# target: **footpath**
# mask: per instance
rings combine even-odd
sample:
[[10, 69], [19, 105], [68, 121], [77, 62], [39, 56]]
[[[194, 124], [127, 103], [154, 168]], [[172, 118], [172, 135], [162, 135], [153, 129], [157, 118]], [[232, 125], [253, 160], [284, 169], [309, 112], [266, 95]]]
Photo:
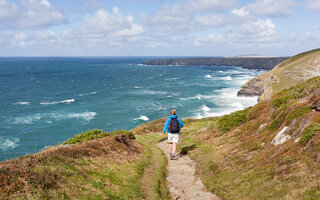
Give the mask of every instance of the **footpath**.
[[166, 177], [168, 189], [169, 189], [170, 197], [175, 200], [220, 200], [222, 199], [213, 194], [207, 191], [200, 178], [196, 176], [196, 162], [190, 159], [189, 155], [184, 155], [180, 157], [176, 160], [170, 160], [169, 151], [168, 145], [166, 140], [157, 144], [157, 146], [163, 151], [166, 156], [168, 160], [167, 171], [167, 177]]

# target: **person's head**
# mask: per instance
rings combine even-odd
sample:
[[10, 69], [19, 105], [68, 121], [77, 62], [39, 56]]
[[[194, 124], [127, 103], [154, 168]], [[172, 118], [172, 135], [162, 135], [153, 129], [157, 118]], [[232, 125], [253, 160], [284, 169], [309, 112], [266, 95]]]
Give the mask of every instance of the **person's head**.
[[176, 110], [171, 110], [171, 115], [176, 115]]

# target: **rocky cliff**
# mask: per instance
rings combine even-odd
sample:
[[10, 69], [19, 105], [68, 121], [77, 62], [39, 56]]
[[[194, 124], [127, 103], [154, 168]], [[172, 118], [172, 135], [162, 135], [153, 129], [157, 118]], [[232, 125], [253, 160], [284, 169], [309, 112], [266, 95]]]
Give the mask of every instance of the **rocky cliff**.
[[217, 57], [215, 58], [196, 58], [174, 59], [166, 59], [147, 61], [143, 62], [143, 64], [148, 65], [173, 65], [177, 66], [184, 65], [196, 65], [219, 66], [237, 66], [249, 69], [271, 70], [274, 66], [287, 59], [289, 57]]
[[275, 66], [272, 70], [250, 80], [242, 86], [239, 92], [238, 91], [238, 96], [260, 96], [259, 101], [263, 101], [271, 98], [271, 96], [279, 92], [284, 89], [287, 89], [295, 85], [300, 82], [316, 76], [320, 76], [320, 49], [316, 49], [311, 51], [305, 52], [292, 57], [282, 62]]

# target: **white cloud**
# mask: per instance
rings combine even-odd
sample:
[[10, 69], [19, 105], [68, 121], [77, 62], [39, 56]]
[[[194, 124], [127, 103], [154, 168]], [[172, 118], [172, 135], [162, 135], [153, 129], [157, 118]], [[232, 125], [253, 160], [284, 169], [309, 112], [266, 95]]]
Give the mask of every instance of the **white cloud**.
[[307, 0], [306, 3], [306, 8], [309, 10], [317, 12], [320, 12], [320, 1], [318, 0]]
[[263, 20], [259, 19], [258, 20], [246, 23], [241, 25], [240, 28], [240, 33], [244, 35], [249, 41], [258, 42], [270, 42], [275, 40], [276, 36], [276, 28], [275, 23], [274, 25], [270, 19]]
[[83, 23], [81, 27], [74, 29], [68, 29], [63, 31], [62, 36], [63, 41], [67, 43], [72, 46], [82, 46], [83, 48], [96, 45], [99, 46], [116, 46], [120, 47], [129, 45], [137, 42], [139, 37], [145, 32], [144, 28], [141, 24], [135, 23], [133, 16], [130, 15], [124, 16], [117, 7], [114, 7], [111, 13], [104, 9], [100, 9], [96, 11], [93, 15], [88, 15], [84, 17]]
[[143, 26], [138, 24], [134, 23], [134, 19], [131, 15], [125, 16], [123, 15], [117, 7], [114, 7], [111, 13], [103, 9], [97, 10], [93, 16], [86, 16], [84, 20], [84, 27], [87, 33], [93, 33], [105, 35], [109, 35], [112, 34], [112, 35], [117, 37], [128, 36], [141, 35], [144, 31]]
[[249, 15], [249, 11], [245, 8], [247, 7], [243, 7], [239, 9], [232, 9], [231, 12], [232, 14], [238, 16], [242, 17], [247, 16]]
[[4, 20], [5, 18], [5, 20], [13, 18], [17, 16], [18, 14], [18, 8], [16, 4], [12, 2], [8, 2], [7, 0], [0, 0], [0, 20]]
[[210, 34], [205, 37], [199, 38], [198, 38], [194, 41], [194, 45], [197, 46], [203, 46], [208, 45], [217, 44], [225, 42], [225, 37], [223, 35], [219, 34], [220, 35], [214, 34]]
[[286, 16], [292, 14], [293, 12], [293, 7], [295, 7], [297, 5], [294, 0], [259, 0], [254, 3], [249, 4], [247, 5], [247, 9], [251, 12], [257, 15], [275, 17]]
[[195, 39], [194, 44], [196, 46], [208, 46], [218, 44], [222, 44], [227, 47], [229, 44], [244, 44], [251, 43], [249, 44], [268, 43], [272, 44], [278, 40], [275, 23], [274, 25], [270, 19], [263, 20], [257, 19], [258, 20], [253, 20], [240, 25], [239, 27], [227, 28], [225, 33], [221, 34], [209, 34], [206, 36]]
[[26, 29], [43, 28], [64, 23], [66, 22], [66, 20], [62, 13], [57, 9], [51, 5], [51, 3], [47, 0], [21, 0], [21, 5], [19, 6], [12, 2], [5, 0], [0, 0], [0, 26], [4, 29]]
[[230, 22], [229, 18], [225, 16], [219, 15], [207, 15], [203, 16], [195, 16], [194, 19], [195, 23], [205, 26], [210, 27], [218, 27], [223, 26]]
[[42, 32], [38, 32], [33, 34], [29, 34], [29, 35], [24, 32], [23, 32], [13, 35], [13, 45], [17, 45], [21, 47], [26, 47], [30, 48], [39, 47], [50, 47], [57, 46], [58, 44], [59, 39], [58, 38], [52, 31], [46, 31]]

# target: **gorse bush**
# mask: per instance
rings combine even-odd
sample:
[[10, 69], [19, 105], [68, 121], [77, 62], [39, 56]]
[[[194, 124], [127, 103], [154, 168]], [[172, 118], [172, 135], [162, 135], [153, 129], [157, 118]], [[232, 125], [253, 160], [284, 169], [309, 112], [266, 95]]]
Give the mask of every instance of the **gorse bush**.
[[316, 132], [320, 132], [320, 123], [313, 123], [309, 125], [304, 129], [304, 130], [300, 139], [299, 142], [301, 142], [301, 143], [309, 141], [314, 135]]
[[247, 116], [251, 108], [247, 108], [247, 109], [235, 112], [228, 115], [225, 115], [220, 118], [219, 119], [217, 125], [218, 123], [218, 127], [219, 131], [226, 132], [238, 126], [239, 125], [244, 123], [247, 122]]
[[288, 114], [287, 119], [288, 121], [292, 121], [294, 119], [303, 115], [312, 111], [311, 107], [309, 106], [302, 106], [298, 107], [292, 111]]
[[130, 139], [135, 139], [135, 137], [133, 133], [129, 131], [125, 130], [119, 130], [111, 132], [102, 132], [102, 130], [95, 129], [93, 130], [87, 130], [86, 132], [82, 132], [81, 134], [76, 135], [70, 139], [64, 142], [63, 145], [68, 144], [80, 144], [85, 141], [90, 140], [91, 140], [108, 136], [112, 136], [117, 135], [124, 134], [128, 135]]

